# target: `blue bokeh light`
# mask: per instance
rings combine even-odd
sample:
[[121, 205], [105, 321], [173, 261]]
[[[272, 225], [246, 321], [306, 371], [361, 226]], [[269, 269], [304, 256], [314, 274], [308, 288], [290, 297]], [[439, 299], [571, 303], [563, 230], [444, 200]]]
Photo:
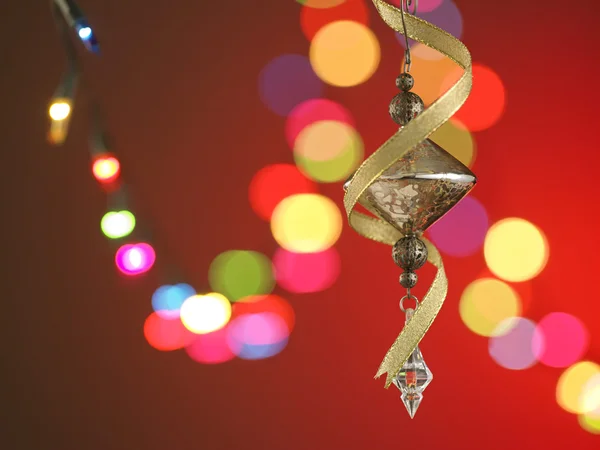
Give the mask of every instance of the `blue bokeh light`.
[[84, 26], [79, 29], [78, 32], [79, 37], [83, 40], [89, 40], [92, 35], [92, 29], [88, 26]]
[[283, 340], [272, 344], [254, 345], [243, 343], [237, 352], [237, 356], [241, 359], [248, 360], [255, 360], [266, 359], [274, 356], [281, 352], [286, 346], [288, 342], [288, 337]]
[[164, 318], [172, 318], [179, 317], [179, 310], [186, 299], [196, 294], [196, 290], [191, 286], [184, 283], [173, 285], [164, 285], [158, 288], [152, 296], [152, 306], [155, 312], [160, 316]]

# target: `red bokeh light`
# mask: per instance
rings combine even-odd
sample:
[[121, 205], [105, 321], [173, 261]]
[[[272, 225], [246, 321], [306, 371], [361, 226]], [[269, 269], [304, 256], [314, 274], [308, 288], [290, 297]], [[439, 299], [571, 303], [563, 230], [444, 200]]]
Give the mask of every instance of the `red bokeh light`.
[[296, 166], [289, 164], [276, 164], [265, 167], [255, 174], [250, 184], [249, 191], [249, 198], [251, 206], [258, 216], [266, 220], [270, 220], [272, 214], [278, 204], [286, 198], [292, 195], [304, 193], [317, 193], [317, 187], [315, 183], [307, 178], [300, 172]]
[[301, 11], [300, 19], [302, 31], [310, 41], [322, 27], [336, 21], [352, 21], [360, 23], [367, 26], [369, 22], [369, 13], [364, 0], [346, 0], [345, 2], [337, 6], [325, 9], [312, 8], [308, 6], [304, 6]]
[[[503, 83], [499, 76], [491, 69], [481, 64], [473, 64], [473, 88], [471, 93], [466, 102], [453, 117], [451, 120], [458, 126], [463, 126], [472, 131], [481, 131], [489, 128], [496, 124], [500, 119], [505, 109], [506, 97], [505, 88]], [[463, 75], [463, 70], [459, 68], [450, 73], [442, 83], [441, 92], [445, 92]]]
[[184, 347], [194, 339], [194, 335], [187, 331], [178, 317], [169, 319], [162, 317], [153, 312], [145, 321], [143, 330], [145, 338], [152, 347], [160, 351], [171, 351], [180, 349]]
[[111, 155], [105, 154], [94, 159], [92, 167], [92, 171], [94, 176], [98, 182], [107, 184], [111, 183], [117, 179], [120, 173], [120, 165], [119, 161], [115, 157]]

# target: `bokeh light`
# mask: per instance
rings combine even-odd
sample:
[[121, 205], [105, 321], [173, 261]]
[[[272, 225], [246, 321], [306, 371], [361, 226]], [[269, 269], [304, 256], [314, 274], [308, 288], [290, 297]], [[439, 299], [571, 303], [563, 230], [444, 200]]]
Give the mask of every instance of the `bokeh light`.
[[334, 7], [339, 5], [345, 2], [347, 0], [295, 0], [302, 5], [313, 8], [324, 9]]
[[452, 209], [429, 229], [428, 233], [432, 241], [442, 252], [455, 257], [463, 257], [472, 255], [482, 248], [489, 226], [489, 221], [487, 213], [482, 203], [472, 196], [469, 196], [464, 198]]
[[468, 285], [462, 294], [459, 305], [459, 313], [466, 326], [475, 333], [484, 336], [497, 336], [509, 333], [515, 321], [510, 319], [520, 316], [521, 310], [520, 301], [517, 292], [507, 284], [499, 280], [490, 278], [483, 278], [475, 281]]
[[248, 314], [242, 315], [233, 320], [228, 328], [228, 338], [233, 341], [232, 348], [237, 348], [240, 344], [257, 345], [267, 345], [276, 343], [286, 339], [289, 335], [289, 331], [286, 324], [280, 316], [274, 313], [265, 312], [267, 313]]
[[[443, 2], [449, 0], [418, 0], [418, 15], [420, 16], [424, 13], [430, 12], [434, 10], [440, 6]], [[389, 3], [398, 8], [401, 7], [401, 0], [390, 0]], [[413, 10], [411, 5], [410, 11]]]
[[[421, 4], [423, 0], [419, 0], [419, 17], [424, 20], [440, 28], [459, 39], [462, 37], [463, 29], [463, 20], [459, 9], [453, 1], [447, 0], [440, 2], [433, 8], [426, 12], [424, 8]], [[413, 40], [409, 40], [411, 47], [411, 54], [421, 59], [434, 60], [445, 58], [441, 53]], [[405, 48], [405, 37], [399, 33], [395, 33], [401, 45]]]
[[236, 355], [230, 350], [227, 340], [227, 326], [211, 333], [199, 335], [194, 335], [194, 340], [184, 349], [191, 359], [202, 364], [220, 364], [234, 359]]
[[122, 211], [112, 211], [105, 214], [101, 220], [101, 229], [105, 236], [111, 239], [118, 239], [129, 235], [134, 230], [136, 222], [135, 217], [130, 211], [124, 210]]
[[149, 344], [154, 348], [161, 351], [171, 351], [180, 349], [187, 345], [192, 341], [193, 335], [186, 329], [178, 318], [168, 318], [162, 317], [156, 313], [152, 313], [145, 321], [143, 329], [144, 335]]
[[364, 153], [364, 146], [360, 135], [351, 126], [341, 122], [329, 121], [321, 121], [307, 126], [299, 135], [294, 146], [294, 156], [296, 163], [302, 172], [312, 179], [324, 183], [330, 183], [345, 180], [356, 168], [362, 161]]
[[190, 285], [184, 283], [180, 283], [175, 285], [163, 285], [156, 289], [152, 296], [152, 306], [155, 312], [160, 316], [166, 318], [180, 318], [180, 309], [185, 300], [192, 296], [196, 295], [196, 290]]
[[271, 231], [278, 244], [286, 250], [297, 253], [313, 253], [323, 251], [334, 245], [341, 233], [342, 227], [342, 217], [340, 211], [333, 201], [326, 197], [316, 194], [299, 194], [287, 198], [278, 205], [273, 214], [271, 224]]
[[251, 251], [234, 250], [222, 253], [215, 258], [209, 267], [209, 282], [212, 289], [223, 294], [232, 302], [247, 296], [269, 294], [273, 289], [275, 284], [271, 262], [268, 257], [260, 253]]
[[333, 101], [326, 99], [311, 99], [300, 104], [289, 113], [286, 123], [285, 134], [289, 145], [293, 150], [298, 135], [308, 126], [316, 122], [325, 121], [334, 121], [344, 123], [353, 127], [355, 123], [349, 111], [341, 105]]
[[593, 434], [600, 435], [600, 414], [596, 415], [585, 414], [578, 416], [579, 423], [582, 428], [587, 431]]
[[562, 408], [571, 413], [580, 414], [585, 413], [582, 398], [586, 386], [592, 379], [600, 374], [600, 366], [594, 362], [588, 361], [585, 361], [574, 364], [563, 372], [558, 380], [556, 394], [557, 402]]
[[588, 416], [595, 416], [600, 418], [600, 373], [595, 375], [588, 380], [584, 386], [582, 392], [580, 399], [581, 411]]
[[[473, 73], [473, 88], [471, 93], [466, 102], [453, 117], [452, 120], [472, 131], [481, 131], [490, 128], [498, 122], [504, 113], [506, 100], [505, 87], [500, 77], [490, 68], [481, 64], [474, 64], [472, 69]], [[459, 67], [450, 72], [446, 77], [441, 87], [440, 94], [448, 90], [459, 79], [463, 72]]]
[[289, 54], [278, 57], [269, 62], [259, 75], [259, 89], [261, 98], [267, 107], [276, 114], [282, 116], [288, 115], [292, 109], [302, 102], [312, 98], [320, 97], [324, 87], [322, 82], [314, 72], [308, 58], [302, 55]]
[[280, 353], [287, 345], [288, 340], [287, 338], [283, 340], [272, 344], [253, 345], [249, 344], [243, 344], [237, 352], [237, 356], [241, 359], [250, 360], [258, 360], [272, 357]]
[[156, 257], [155, 252], [151, 245], [144, 243], [137, 243], [135, 244], [125, 244], [118, 249], [115, 256], [115, 262], [119, 270], [124, 274], [130, 276], [140, 275], [148, 271], [153, 267]]
[[114, 181], [119, 176], [120, 170], [120, 163], [115, 157], [111, 155], [106, 154], [98, 157], [94, 159], [92, 166], [92, 170], [93, 174], [97, 181], [104, 183], [110, 183]]
[[352, 127], [342, 122], [330, 121], [320, 121], [307, 126], [298, 136], [294, 145], [294, 150], [297, 155], [314, 161], [329, 161], [351, 150], [349, 147], [357, 147], [356, 142], [356, 132]]
[[476, 145], [474, 137], [459, 121], [447, 121], [437, 130], [429, 138], [439, 145], [461, 162], [468, 167], [472, 167], [474, 163], [476, 155]]
[[341, 261], [337, 250], [333, 247], [322, 252], [314, 253], [294, 253], [281, 248], [277, 250], [273, 258], [273, 263], [275, 270], [275, 278], [280, 286], [290, 292], [297, 293], [310, 293], [322, 291], [332, 286], [338, 278], [341, 268]]
[[368, 80], [376, 71], [380, 61], [380, 49], [378, 40], [372, 31], [367, 27], [356, 22], [348, 21], [337, 21], [323, 27], [315, 36], [310, 47], [310, 62], [316, 74], [325, 82], [333, 86], [344, 87], [356, 86]]
[[555, 312], [547, 315], [540, 321], [537, 327], [534, 339], [534, 350], [539, 360], [544, 364], [551, 367], [564, 368], [580, 360], [587, 351], [589, 344], [589, 334], [583, 323], [577, 318], [569, 314], [559, 312]]
[[302, 193], [313, 193], [317, 192], [317, 187], [315, 183], [307, 178], [297, 167], [291, 164], [274, 164], [265, 167], [255, 174], [250, 184], [249, 191], [249, 199], [251, 206], [257, 215], [263, 219], [270, 220], [272, 214], [279, 202], [291, 195]]
[[[536, 327], [535, 323], [527, 319], [514, 317], [500, 323], [498, 327], [499, 331], [492, 334], [500, 334], [489, 339], [489, 353], [496, 363], [505, 368], [512, 370], [522, 370], [533, 366], [537, 360], [533, 347], [533, 339]], [[509, 332], [505, 332], [508, 328]]]
[[518, 282], [529, 280], [539, 275], [547, 263], [549, 250], [547, 240], [540, 229], [526, 220], [519, 218], [508, 218], [495, 223], [489, 230], [484, 243], [484, 255], [488, 268], [497, 276], [507, 281]]
[[[414, 78], [415, 84], [412, 90], [422, 98], [426, 106], [434, 102], [440, 95], [442, 87], [448, 76], [452, 74], [455, 76], [458, 65], [447, 57], [437, 60], [430, 60], [419, 58], [415, 55], [411, 55], [412, 61], [411, 70], [411, 74]], [[400, 69], [403, 70], [404, 60]]]
[[227, 325], [231, 317], [231, 305], [227, 298], [217, 292], [204, 295], [195, 295], [186, 299], [181, 306], [180, 311], [180, 315], [181, 321], [186, 328], [195, 334], [205, 334], [213, 332]]
[[243, 315], [233, 320], [228, 328], [227, 340], [230, 348], [235, 354], [242, 359], [264, 359], [275, 355], [285, 348], [289, 334], [288, 328], [282, 318], [276, 314], [272, 313], [253, 314]]
[[[517, 293], [520, 300], [521, 306], [521, 316], [526, 316], [525, 313], [529, 311], [532, 305], [533, 299], [533, 283], [530, 281], [525, 281], [527, 282], [508, 283]], [[480, 271], [476, 279], [487, 278], [495, 278], [495, 275], [486, 267]]]
[[233, 305], [232, 320], [242, 315], [268, 313], [272, 313], [277, 315], [283, 320], [287, 327], [290, 334], [293, 330], [295, 325], [295, 314], [293, 308], [286, 300], [279, 296], [273, 294], [265, 296], [252, 296], [244, 298], [237, 302]]
[[70, 115], [71, 111], [71, 103], [69, 99], [56, 99], [50, 106], [48, 112], [50, 118], [54, 121], [61, 121], [66, 119]]
[[302, 31], [310, 42], [322, 28], [335, 21], [353, 21], [367, 26], [369, 22], [369, 12], [364, 0], [347, 0], [338, 5], [327, 8], [315, 8], [308, 5], [302, 8], [300, 15], [300, 23]]

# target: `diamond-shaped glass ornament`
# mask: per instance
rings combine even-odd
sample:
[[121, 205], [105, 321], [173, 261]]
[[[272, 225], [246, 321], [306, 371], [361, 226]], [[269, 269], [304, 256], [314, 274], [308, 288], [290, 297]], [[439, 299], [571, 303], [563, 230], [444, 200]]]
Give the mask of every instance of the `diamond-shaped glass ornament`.
[[423, 392], [433, 379], [433, 375], [424, 360], [419, 348], [417, 347], [403, 366], [393, 381], [394, 385], [401, 391], [401, 399], [405, 406], [411, 418], [413, 419], [423, 398]]
[[[394, 385], [401, 391], [401, 399], [412, 419], [415, 415], [423, 398], [423, 392], [433, 379], [433, 375], [424, 360], [418, 345], [393, 380]], [[415, 311], [409, 308], [406, 312], [406, 322], [410, 321]]]
[[[401, 159], [396, 162], [368, 187], [359, 200], [361, 204], [366, 205], [383, 220], [391, 224], [405, 235], [422, 233], [451, 209], [475, 186], [476, 177], [471, 170], [434, 142], [426, 139], [414, 147]], [[344, 187], [350, 183], [351, 178]]]

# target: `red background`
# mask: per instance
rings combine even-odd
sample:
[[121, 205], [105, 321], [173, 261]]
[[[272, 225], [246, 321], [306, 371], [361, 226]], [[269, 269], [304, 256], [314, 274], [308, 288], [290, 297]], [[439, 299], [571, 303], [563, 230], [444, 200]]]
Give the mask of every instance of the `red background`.
[[[216, 254], [231, 248], [255, 249], [271, 256], [276, 248], [267, 224], [255, 216], [247, 200], [250, 178], [266, 164], [293, 161], [284, 136], [284, 119], [274, 115], [259, 101], [257, 75], [267, 62], [283, 53], [307, 54], [308, 44], [299, 27], [299, 4], [292, 1], [79, 1], [102, 41], [102, 58], [83, 57], [87, 87], [80, 91], [68, 141], [61, 149], [46, 144], [46, 106], [65, 66], [64, 56], [46, 2], [23, 0], [2, 4], [0, 19], [1, 142], [4, 294], [2, 298], [2, 449], [140, 449], [327, 449], [422, 448], [426, 449], [597, 448], [600, 438], [587, 433], [554, 400], [559, 370], [539, 366], [517, 373], [498, 367], [487, 354], [487, 340], [474, 335], [461, 323], [457, 306], [460, 293], [485, 267], [481, 254], [465, 259], [445, 258], [451, 285], [446, 305], [421, 347], [434, 376], [415, 420], [410, 421], [396, 391], [372, 379], [380, 359], [399, 329], [397, 270], [387, 248], [363, 239], [345, 226], [339, 245], [343, 272], [334, 287], [324, 293], [301, 296], [286, 295], [297, 313], [296, 327], [286, 351], [266, 361], [235, 361], [210, 368], [193, 362], [182, 352], [162, 354], [149, 347], [141, 333], [159, 271], [139, 280], [122, 280], [115, 274], [111, 250], [97, 228], [107, 202], [89, 172], [87, 107], [93, 91], [102, 103], [136, 206], [155, 230], [154, 237], [199, 288], [206, 283], [207, 267]], [[551, 246], [547, 269], [533, 283], [533, 302], [528, 316], [535, 320], [555, 310], [580, 316], [592, 334], [588, 359], [600, 360], [600, 310], [596, 285], [600, 239], [596, 228], [598, 193], [598, 63], [600, 6], [593, 0], [532, 2], [457, 0], [465, 25], [463, 39], [477, 61], [495, 69], [507, 88], [507, 109], [500, 123], [476, 135], [478, 148], [476, 197], [485, 204], [492, 220], [513, 216], [523, 217], [544, 229]], [[395, 131], [386, 111], [402, 52], [396, 40], [369, 5], [371, 24], [382, 45], [382, 62], [376, 74], [365, 84], [349, 89], [327, 88], [325, 95], [351, 110], [369, 153]], [[341, 184], [320, 187], [341, 206]]]

